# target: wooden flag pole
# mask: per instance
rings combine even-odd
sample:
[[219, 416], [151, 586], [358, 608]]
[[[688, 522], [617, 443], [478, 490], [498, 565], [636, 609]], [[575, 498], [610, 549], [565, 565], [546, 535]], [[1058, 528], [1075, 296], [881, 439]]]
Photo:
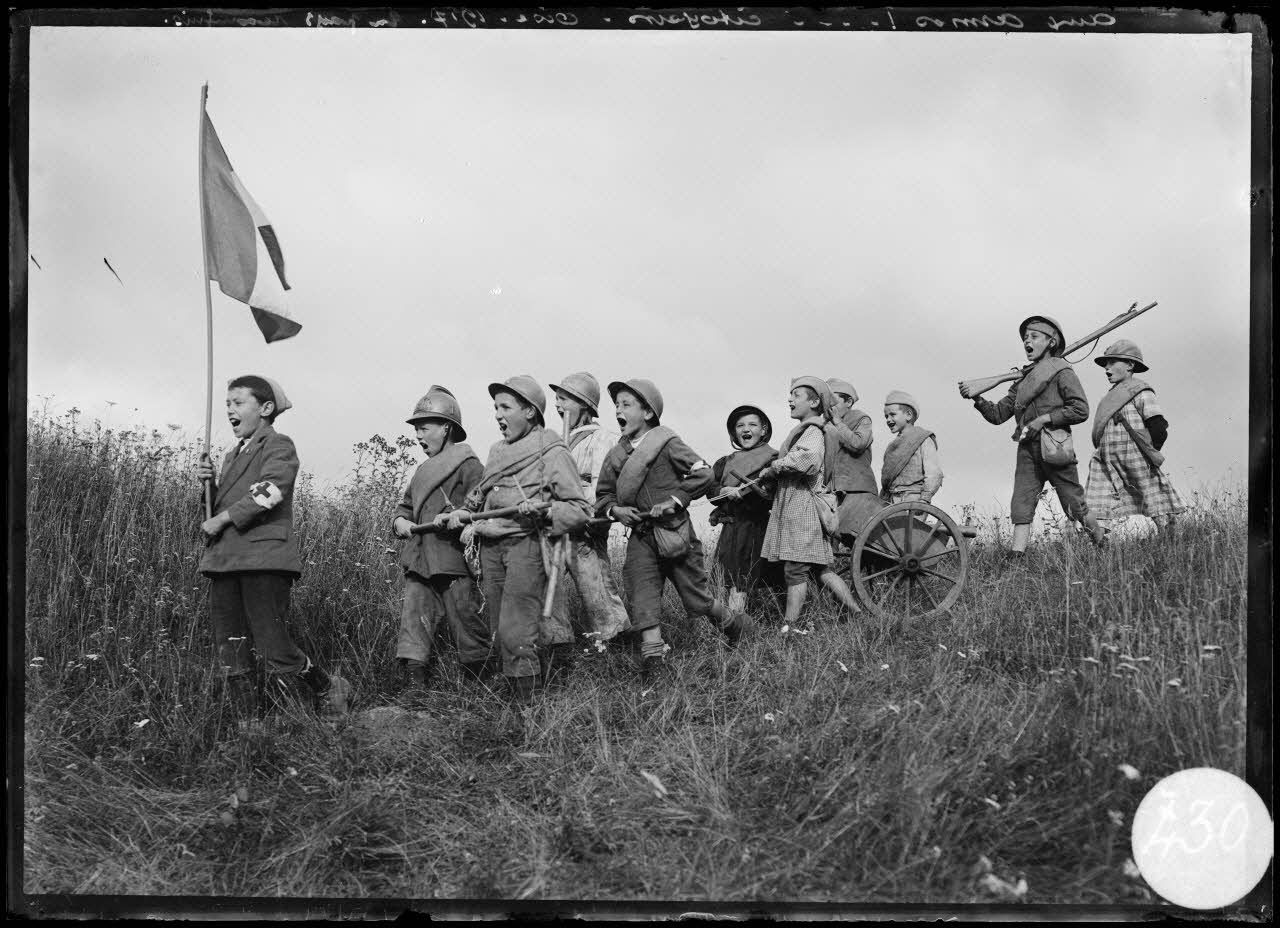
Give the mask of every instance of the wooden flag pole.
[[[207, 342], [206, 415], [205, 419], [203, 460], [210, 462], [213, 395], [213, 322], [210, 287], [204, 189], [205, 181], [205, 144], [204, 132], [208, 86], [206, 81], [201, 91], [199, 133], [198, 137], [199, 165], [198, 188], [202, 249], [201, 262], [203, 270], [204, 292], [206, 300]], [[205, 520], [213, 517], [213, 480], [204, 480]]]

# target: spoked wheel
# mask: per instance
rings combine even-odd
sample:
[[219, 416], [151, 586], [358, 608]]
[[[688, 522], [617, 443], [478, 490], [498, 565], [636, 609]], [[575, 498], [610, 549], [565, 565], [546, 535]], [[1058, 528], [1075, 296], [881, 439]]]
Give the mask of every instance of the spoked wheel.
[[950, 516], [933, 505], [917, 501], [907, 501], [888, 506], [874, 515], [858, 535], [851, 558], [851, 576], [860, 602], [881, 620], [901, 619], [907, 623], [946, 611], [956, 602], [962, 590], [968, 563], [968, 549], [964, 533]]

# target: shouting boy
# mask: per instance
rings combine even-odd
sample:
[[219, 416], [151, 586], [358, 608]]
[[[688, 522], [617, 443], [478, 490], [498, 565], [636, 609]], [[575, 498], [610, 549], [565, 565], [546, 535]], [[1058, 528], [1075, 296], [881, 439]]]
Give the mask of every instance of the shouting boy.
[[974, 401], [975, 408], [993, 425], [1015, 418], [1014, 441], [1018, 443], [1011, 508], [1013, 535], [1010, 557], [1024, 557], [1040, 492], [1047, 480], [1054, 488], [1067, 516], [1086, 525], [1096, 545], [1103, 541], [1103, 529], [1089, 511], [1073, 455], [1068, 463], [1054, 464], [1045, 461], [1040, 432], [1048, 427], [1069, 432], [1071, 425], [1085, 422], [1089, 413], [1088, 399], [1071, 365], [1061, 356], [1066, 344], [1061, 326], [1051, 317], [1036, 315], [1024, 319], [1018, 329], [1029, 364], [1022, 377], [1011, 386], [1007, 395], [996, 404], [972, 394], [966, 385], [960, 385], [961, 396]]
[[259, 711], [251, 650], [264, 662], [271, 695], [304, 699], [328, 715], [346, 713], [351, 689], [343, 678], [328, 674], [297, 647], [286, 625], [292, 584], [301, 574], [300, 552], [292, 523], [292, 496], [300, 464], [293, 441], [273, 428], [274, 419], [292, 406], [279, 384], [268, 378], [249, 375], [228, 382], [226, 414], [238, 443], [226, 455], [216, 480], [207, 456], [197, 464], [197, 478], [213, 482], [213, 514], [200, 525], [209, 542], [198, 567], [210, 580], [210, 613], [219, 659], [225, 671], [232, 707], [241, 722], [249, 722]]
[[713, 478], [710, 466], [671, 430], [659, 423], [663, 410], [663, 396], [651, 381], [637, 378], [624, 382], [610, 382], [608, 389], [616, 408], [621, 437], [604, 461], [597, 487], [596, 511], [631, 528], [623, 573], [624, 596], [633, 627], [641, 633], [641, 667], [646, 673], [661, 665], [669, 648], [662, 639], [662, 592], [666, 580], [671, 580], [689, 616], [708, 615], [733, 646], [745, 629], [746, 616], [730, 613], [711, 597], [701, 546], [686, 511], [692, 501], [705, 493]]
[[541, 620], [552, 559], [549, 540], [583, 529], [591, 514], [574, 461], [563, 441], [544, 427], [545, 393], [531, 376], [519, 375], [489, 386], [502, 439], [491, 448], [481, 479], [457, 510], [437, 516], [435, 522], [457, 531], [482, 510], [517, 508], [515, 515], [476, 520], [475, 534], [480, 540], [481, 582], [491, 623], [497, 616], [497, 638], [503, 662], [503, 673], [509, 680], [516, 701], [527, 706], [541, 689], [543, 671], [552, 669], [556, 649], [572, 648], [572, 641], [543, 640]]
[[428, 459], [416, 469], [393, 518], [393, 533], [405, 541], [399, 556], [405, 577], [402, 611], [395, 656], [402, 665], [407, 679], [406, 698], [411, 701], [419, 699], [426, 687], [432, 646], [441, 618], [448, 622], [463, 673], [480, 680], [492, 649], [492, 634], [477, 605], [476, 591], [456, 532], [443, 531], [412, 535], [413, 525], [432, 522], [438, 514], [451, 512], [481, 479], [483, 467], [465, 439], [460, 407], [450, 390], [434, 385], [417, 403], [408, 421]]

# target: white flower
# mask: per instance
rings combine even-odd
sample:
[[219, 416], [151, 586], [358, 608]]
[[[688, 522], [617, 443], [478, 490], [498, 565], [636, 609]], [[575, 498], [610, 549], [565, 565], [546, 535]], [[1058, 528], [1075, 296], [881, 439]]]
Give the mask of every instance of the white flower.
[[1109, 819], [1114, 826], [1119, 827], [1124, 824], [1124, 816], [1120, 811], [1112, 809], [1107, 811], [1107, 814]]
[[1139, 868], [1131, 858], [1126, 858], [1122, 866], [1122, 870], [1125, 876], [1133, 879], [1137, 879], [1141, 876]]
[[95, 661], [100, 659], [100, 655], [96, 653], [91, 653], [89, 654], [85, 654], [84, 657], [85, 660], [90, 660]]
[[1140, 778], [1140, 772], [1134, 767], [1128, 764], [1121, 764], [1116, 767], [1128, 780], [1132, 781]]
[[763, 719], [768, 722], [775, 722], [775, 717], [773, 713], [764, 713]]
[[291, 777], [297, 776], [298, 772], [296, 768], [290, 766], [286, 768], [286, 774]]
[[1173, 678], [1168, 680], [1166, 684], [1167, 686], [1176, 688], [1182, 686], [1182, 681], [1178, 678]]
[[780, 630], [780, 634], [785, 635], [789, 631], [790, 627], [788, 624], [784, 624]]
[[881, 670], [888, 670], [891, 666], [887, 663], [883, 663], [880, 667]]
[[149, 718], [145, 718], [140, 720], [133, 723], [133, 728], [140, 729], [144, 727], [149, 724], [151, 720]]
[[848, 673], [848, 669], [846, 665], [842, 662], [836, 659], [836, 663], [842, 673]]

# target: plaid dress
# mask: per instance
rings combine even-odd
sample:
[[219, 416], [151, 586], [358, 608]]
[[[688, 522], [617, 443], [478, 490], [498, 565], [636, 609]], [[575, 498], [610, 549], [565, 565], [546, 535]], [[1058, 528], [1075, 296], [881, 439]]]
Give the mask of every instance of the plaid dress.
[[[1086, 498], [1089, 511], [1099, 519], [1113, 519], [1140, 514], [1150, 517], [1181, 513], [1185, 508], [1178, 494], [1165, 474], [1146, 459], [1123, 425], [1108, 420], [1089, 465]], [[1119, 413], [1136, 430], [1145, 429], [1144, 420], [1163, 414], [1152, 392], [1148, 390], [1138, 394], [1132, 402], [1126, 404]]]
[[786, 561], [828, 565], [833, 561], [832, 547], [822, 527], [813, 494], [822, 479], [825, 449], [824, 433], [818, 428], [806, 428], [787, 451], [778, 458], [774, 466], [779, 469], [776, 492], [761, 551], [762, 558], [771, 561]]

